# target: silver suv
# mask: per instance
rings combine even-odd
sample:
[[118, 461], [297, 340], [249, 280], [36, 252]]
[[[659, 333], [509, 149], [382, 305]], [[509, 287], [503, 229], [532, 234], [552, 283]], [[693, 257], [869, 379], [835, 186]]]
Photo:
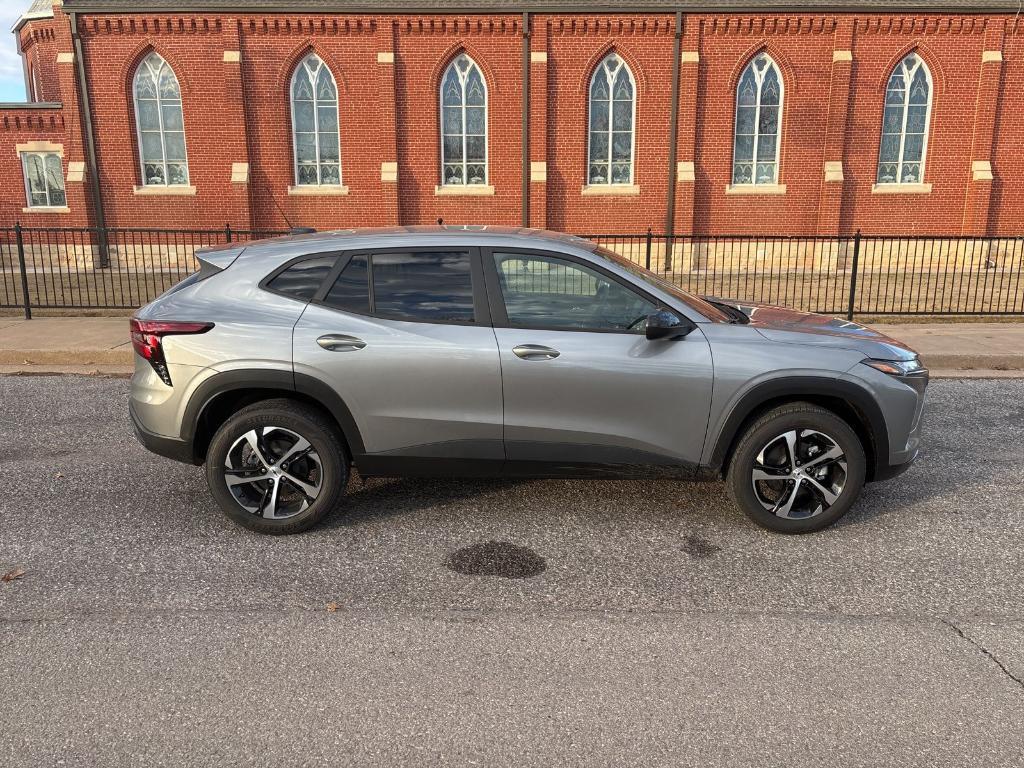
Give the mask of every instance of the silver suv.
[[620, 256], [579, 238], [541, 231], [493, 227], [409, 227], [329, 232], [232, 245], [199, 252], [201, 270], [138, 312], [131, 322], [136, 361], [129, 407], [140, 441], [154, 453], [204, 466], [211, 493], [229, 517], [248, 528], [273, 535], [298, 532], [313, 526], [342, 502], [352, 465], [366, 476], [674, 477], [705, 479], [724, 475], [734, 501], [756, 523], [779, 532], [802, 533], [828, 527], [852, 507], [864, 483], [889, 478], [907, 468], [919, 452], [919, 426], [928, 376], [912, 349], [863, 326], [822, 316], [691, 295]]

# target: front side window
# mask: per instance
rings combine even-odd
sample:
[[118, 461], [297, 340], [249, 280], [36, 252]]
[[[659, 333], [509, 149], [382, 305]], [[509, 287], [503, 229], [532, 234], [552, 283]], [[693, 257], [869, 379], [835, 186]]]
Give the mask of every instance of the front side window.
[[477, 64], [465, 54], [460, 54], [450, 64], [441, 80], [441, 126], [442, 184], [447, 185], [486, 185], [488, 176], [487, 161], [487, 92], [485, 80]]
[[783, 99], [783, 83], [777, 64], [766, 54], [762, 53], [754, 57], [742, 73], [737, 88], [734, 146], [733, 184], [738, 185], [764, 184], [773, 185], [778, 182], [778, 164], [780, 140], [780, 123]]
[[612, 184], [633, 184], [634, 127], [635, 113], [635, 86], [632, 74], [623, 60], [612, 52], [597, 67], [591, 80], [589, 95], [589, 158], [588, 185]]
[[550, 256], [496, 253], [494, 257], [509, 324], [515, 327], [572, 329], [576, 330], [642, 332], [646, 317], [659, 309], [654, 303], [610, 277], [573, 261]]
[[884, 109], [877, 179], [877, 184], [918, 184], [923, 182], [927, 140], [930, 118], [932, 83], [930, 72], [922, 59], [917, 54], [910, 54], [897, 65], [888, 82]]
[[22, 159], [28, 207], [66, 207], [66, 199], [61, 155], [54, 153], [22, 153]]
[[180, 87], [174, 72], [163, 58], [153, 52], [142, 61], [136, 71], [133, 89], [143, 182], [145, 186], [189, 185], [189, 176]]
[[341, 185], [338, 95], [336, 81], [326, 64], [315, 54], [310, 54], [299, 63], [293, 75], [291, 85], [291, 101], [296, 184], [300, 186]]

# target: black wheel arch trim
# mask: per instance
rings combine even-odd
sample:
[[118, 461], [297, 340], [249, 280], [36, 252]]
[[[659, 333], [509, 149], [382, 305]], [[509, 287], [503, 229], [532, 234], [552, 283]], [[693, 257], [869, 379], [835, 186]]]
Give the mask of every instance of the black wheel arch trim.
[[181, 429], [180, 439], [193, 446], [204, 413], [215, 399], [230, 392], [252, 390], [275, 390], [296, 392], [317, 403], [331, 414], [340, 427], [350, 452], [360, 454], [365, 451], [362, 436], [349, 408], [342, 398], [326, 383], [312, 376], [285, 370], [263, 369], [239, 369], [218, 373], [203, 381], [192, 394], [186, 406]]
[[766, 403], [784, 397], [792, 399], [817, 396], [842, 399], [863, 418], [873, 445], [867, 446], [874, 458], [873, 466], [868, 467], [868, 479], [884, 476], [889, 467], [890, 451], [888, 429], [881, 409], [874, 397], [867, 389], [846, 379], [809, 376], [799, 376], [774, 379], [759, 383], [746, 392], [731, 410], [718, 435], [708, 463], [715, 470], [723, 470], [727, 456], [739, 437], [739, 431], [750, 415]]

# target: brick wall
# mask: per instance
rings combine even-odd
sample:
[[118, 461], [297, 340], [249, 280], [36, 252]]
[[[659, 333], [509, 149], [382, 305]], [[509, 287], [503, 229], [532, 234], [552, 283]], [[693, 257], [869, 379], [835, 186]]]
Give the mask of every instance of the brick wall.
[[[571, 232], [635, 232], [665, 229], [669, 183], [675, 184], [677, 231], [704, 233], [839, 234], [859, 229], [876, 234], [1020, 234], [1024, 218], [1024, 180], [1015, 170], [1024, 133], [1016, 117], [1024, 105], [1024, 31], [1011, 16], [911, 16], [872, 14], [767, 16], [683, 15], [677, 168], [668, 168], [674, 14], [572, 16], [535, 14], [530, 19], [530, 223]], [[277, 228], [287, 223], [323, 228], [436, 222], [518, 224], [522, 216], [522, 17], [517, 14], [485, 16], [254, 15], [146, 15], [88, 16], [79, 19], [98, 146], [99, 175], [108, 224], [113, 226]], [[139, 195], [139, 160], [129, 85], [137, 63], [154, 49], [172, 65], [181, 84], [193, 195]], [[885, 85], [893, 66], [910, 51], [917, 51], [933, 72], [934, 94], [925, 179], [932, 189], [914, 194], [879, 194], [873, 190]], [[439, 195], [438, 83], [447, 64], [463, 50], [477, 62], [486, 77], [489, 94], [489, 195]], [[58, 64], [58, 54], [72, 51], [67, 17], [58, 8], [54, 19], [28, 22], [20, 31], [23, 49], [40, 73], [42, 95], [65, 102], [64, 111], [0, 111], [0, 168], [7, 178], [20, 178], [14, 145], [64, 135], [65, 162], [85, 159], [73, 67]], [[290, 195], [294, 180], [288, 85], [295, 64], [313, 50], [328, 64], [339, 86], [342, 176], [348, 194]], [[768, 51], [783, 73], [785, 88], [779, 182], [785, 194], [730, 194], [736, 80], [752, 55]], [[637, 93], [635, 190], [621, 195], [586, 196], [587, 88], [594, 67], [614, 49], [633, 71]], [[21, 184], [12, 184], [0, 196], [0, 225], [24, 218]], [[57, 219], [67, 226], [90, 220], [84, 210], [87, 184], [80, 184], [73, 199], [68, 183], [71, 213]]]

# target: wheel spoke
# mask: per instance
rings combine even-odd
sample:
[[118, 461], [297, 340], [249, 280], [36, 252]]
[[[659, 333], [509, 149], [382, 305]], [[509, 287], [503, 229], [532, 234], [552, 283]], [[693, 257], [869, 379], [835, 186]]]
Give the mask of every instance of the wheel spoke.
[[772, 511], [777, 515], [781, 517], [788, 518], [790, 514], [799, 489], [801, 485], [802, 478], [797, 477], [793, 482], [793, 486], [786, 496], [780, 498]]
[[796, 467], [797, 457], [797, 442], [799, 436], [797, 430], [791, 430], [783, 435], [787, 449], [789, 466], [790, 470]]
[[310, 501], [315, 500], [319, 492], [319, 488], [297, 478], [293, 475], [286, 472], [282, 472], [282, 478], [287, 481], [295, 487]]
[[757, 462], [752, 473], [752, 477], [754, 481], [777, 481], [789, 479], [789, 473], [785, 468], [773, 467], [765, 465], [761, 462]]
[[841, 448], [835, 446], [822, 454], [806, 462], [802, 467], [805, 471], [822, 463], [842, 458], [844, 454]]
[[808, 476], [804, 478], [804, 479], [823, 496], [826, 506], [831, 506], [838, 499], [838, 495], [830, 489], [826, 487], [815, 478]]
[[280, 484], [280, 478], [273, 478], [271, 487], [265, 493], [258, 512], [265, 518], [272, 518], [276, 516], [277, 503]]
[[249, 445], [254, 454], [267, 469], [271, 468], [272, 462], [269, 462], [263, 451], [262, 445], [263, 427], [248, 431], [243, 437]]
[[243, 476], [234, 474], [245, 470], [235, 470], [233, 471], [226, 471], [225, 474], [228, 475], [225, 479], [228, 486], [232, 487], [249, 484], [269, 479], [269, 475], [264, 472], [257, 470], [261, 473], [257, 475], [250, 474]]
[[295, 454], [300, 454], [304, 455], [313, 449], [311, 445], [305, 438], [300, 437], [294, 445], [286, 451], [284, 455], [279, 458], [276, 462], [276, 466], [280, 466], [286, 462], [296, 460], [302, 457]]

